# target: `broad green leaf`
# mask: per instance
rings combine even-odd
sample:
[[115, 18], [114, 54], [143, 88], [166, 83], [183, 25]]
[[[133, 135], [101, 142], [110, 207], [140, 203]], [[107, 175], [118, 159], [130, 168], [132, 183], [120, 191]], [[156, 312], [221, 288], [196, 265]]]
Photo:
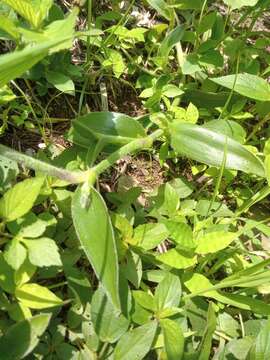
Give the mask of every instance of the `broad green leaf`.
[[5, 259], [8, 264], [15, 270], [19, 269], [20, 267], [24, 262], [27, 256], [27, 252], [25, 247], [20, 243], [18, 238], [13, 238], [7, 245], [5, 249], [4, 256]]
[[209, 359], [212, 348], [212, 341], [213, 335], [216, 329], [216, 318], [212, 303], [209, 303], [208, 311], [207, 316], [207, 323], [203, 338], [199, 348], [199, 355], [198, 360], [207, 360]]
[[113, 72], [116, 78], [119, 78], [124, 72], [127, 67], [121, 54], [121, 53], [113, 49], [107, 49], [108, 55], [107, 53], [107, 58], [102, 62], [102, 66], [107, 67], [112, 67]]
[[7, 227], [12, 234], [20, 238], [36, 238], [41, 236], [45, 231], [48, 224], [47, 222], [39, 218], [32, 212], [28, 212], [26, 215], [12, 222], [8, 223]]
[[25, 357], [32, 352], [39, 342], [41, 337], [45, 331], [48, 326], [51, 316], [51, 314], [40, 314], [11, 326], [7, 331], [0, 339], [0, 351], [2, 359], [9, 360], [19, 360]]
[[235, 121], [224, 119], [221, 119], [217, 120], [213, 120], [208, 122], [203, 125], [203, 127], [214, 131], [228, 136], [228, 137], [233, 139], [243, 144], [245, 143], [246, 133], [244, 129], [240, 124]]
[[163, 279], [158, 285], [156, 289], [154, 299], [157, 311], [160, 311], [166, 308], [176, 307], [179, 305], [182, 291], [181, 284], [179, 276], [176, 275], [170, 272], [167, 272]]
[[28, 250], [28, 254], [30, 262], [34, 265], [39, 266], [37, 267], [61, 266], [62, 262], [60, 257], [59, 250], [54, 240], [47, 238], [43, 237], [36, 239], [22, 239], [22, 241]]
[[201, 34], [209, 30], [210, 29], [212, 29], [214, 24], [216, 20], [216, 12], [210, 12], [210, 13], [203, 17], [199, 25], [197, 30], [198, 34]]
[[197, 263], [197, 256], [191, 255], [186, 253], [186, 252], [176, 248], [172, 249], [171, 249], [166, 252], [156, 256], [156, 259], [161, 262], [174, 268], [179, 269], [185, 269], [194, 265]]
[[14, 275], [13, 275], [15, 283], [17, 287], [28, 282], [33, 276], [36, 270], [36, 266], [35, 266], [29, 262], [28, 256], [20, 268], [16, 271]]
[[167, 359], [172, 360], [181, 360], [183, 356], [184, 346], [184, 338], [182, 330], [180, 326], [177, 322], [167, 319], [163, 319], [159, 321], [162, 329], [164, 340], [164, 344], [167, 357]]
[[136, 138], [144, 137], [146, 134], [141, 124], [136, 120], [126, 115], [118, 113], [108, 112], [93, 112], [75, 119], [72, 124], [72, 128], [69, 134], [69, 139], [74, 143], [80, 146], [88, 148], [93, 140], [102, 140], [107, 143], [125, 144]]
[[33, 283], [29, 283], [22, 285], [15, 290], [15, 295], [18, 300], [24, 305], [32, 309], [45, 309], [57, 306], [63, 305], [63, 301], [47, 288], [43, 286]]
[[0, 29], [4, 30], [7, 33], [13, 38], [16, 40], [17, 40], [20, 38], [20, 34], [16, 26], [13, 21], [6, 16], [0, 14]]
[[154, 302], [154, 298], [152, 294], [151, 296], [150, 294], [143, 291], [137, 290], [139, 291], [133, 291], [132, 294], [135, 300], [139, 305], [148, 310], [153, 311], [155, 310]]
[[51, 71], [46, 73], [46, 78], [48, 82], [52, 84], [55, 88], [64, 93], [71, 94], [69, 95], [74, 95], [75, 91], [75, 87], [74, 83], [71, 78], [59, 72]]
[[220, 250], [224, 249], [234, 241], [239, 235], [238, 233], [228, 232], [222, 231], [218, 231], [216, 232], [211, 232], [204, 235], [198, 238], [197, 241], [198, 245], [195, 251], [198, 254], [202, 254], [215, 253]]
[[129, 360], [133, 359], [140, 360], [144, 359], [147, 354], [150, 350], [156, 333], [157, 327], [157, 323], [153, 321], [144, 325], [131, 330], [122, 336], [116, 346], [114, 353], [114, 360]]
[[270, 320], [268, 320], [266, 324], [262, 327], [257, 337], [256, 338], [255, 342], [250, 350], [250, 351], [247, 358], [249, 360], [268, 360], [270, 357]]
[[187, 122], [193, 123], [193, 124], [197, 123], [197, 122], [199, 118], [199, 112], [197, 108], [194, 104], [190, 103], [187, 108], [186, 113], [186, 118]]
[[158, 55], [162, 60], [162, 66], [165, 66], [168, 62], [168, 57], [170, 52], [175, 45], [180, 42], [184, 34], [185, 30], [183, 26], [181, 25], [182, 26], [178, 26], [172, 31], [167, 35], [160, 45]]
[[15, 321], [17, 322], [32, 318], [32, 314], [29, 308], [18, 302], [19, 303], [13, 303], [13, 304], [9, 306], [8, 311], [9, 316]]
[[20, 15], [28, 21], [33, 27], [37, 28], [41, 25], [43, 21], [47, 16], [49, 10], [53, 3], [53, 0], [37, 0], [33, 1], [21, 0], [4, 0], [2, 1], [11, 7]]
[[270, 86], [266, 80], [255, 75], [249, 74], [247, 73], [237, 74], [236, 83], [235, 80], [236, 74], [224, 76], [217, 78], [210, 78], [210, 80], [224, 87], [231, 89], [243, 96], [256, 100], [261, 101], [270, 101]]
[[114, 235], [111, 222], [106, 205], [101, 195], [93, 188], [90, 189], [89, 200], [90, 204], [82, 204], [82, 200], [84, 196], [84, 191], [82, 187], [78, 187], [72, 199], [72, 215], [75, 228], [82, 247], [97, 276], [104, 288], [107, 294], [116, 308], [120, 309], [119, 290], [118, 285], [119, 279], [118, 260]]
[[67, 49], [72, 46], [72, 41], [74, 34], [73, 28], [74, 28], [76, 18], [77, 10], [74, 10], [65, 20], [61, 22], [61, 28], [57, 28], [57, 32], [47, 40], [36, 45], [28, 46], [24, 49], [15, 51], [11, 53], [0, 56], [0, 88], [5, 85], [11, 80], [15, 79], [23, 74], [41, 60], [49, 54], [63, 49]]
[[178, 222], [170, 219], [164, 221], [166, 227], [169, 231], [169, 238], [173, 240], [175, 244], [180, 246], [184, 248], [191, 249], [195, 247], [196, 247], [196, 245], [193, 239], [193, 235], [192, 230], [189, 225], [186, 224], [182, 222]]
[[178, 123], [174, 122], [170, 128], [172, 147], [180, 154], [192, 159], [206, 164], [212, 166], [221, 167], [224, 156], [225, 144], [227, 149], [226, 168], [236, 170], [240, 170], [247, 173], [252, 173], [262, 177], [266, 176], [263, 164], [255, 155], [242, 145], [234, 140], [224, 135], [202, 127], [197, 125], [185, 123]]
[[91, 317], [96, 333], [99, 337], [102, 342], [114, 343], [126, 332], [129, 326], [129, 321], [123, 315], [119, 315], [119, 311], [115, 309], [113, 305], [107, 297], [101, 287], [95, 292], [95, 293], [92, 299], [91, 306]]
[[27, 179], [23, 181], [18, 183], [4, 194], [4, 195], [0, 200], [0, 216], [6, 221], [12, 221], [26, 214], [33, 206], [36, 200], [44, 181], [44, 177], [37, 177], [35, 178]]
[[2, 252], [0, 252], [0, 270], [1, 268], [0, 275], [0, 288], [9, 293], [14, 293], [15, 289], [14, 272], [14, 271], [11, 266], [7, 263], [4, 257]]
[[239, 9], [245, 6], [255, 6], [258, 2], [260, 0], [223, 0], [226, 5], [229, 6], [232, 10], [237, 9]]
[[167, 2], [163, 0], [147, 0], [147, 3], [152, 7], [161, 15], [168, 20], [170, 20], [172, 19], [173, 15], [172, 9], [169, 8]]
[[133, 238], [134, 243], [138, 246], [144, 248], [142, 249], [148, 250], [152, 249], [159, 245], [162, 242], [168, 238], [169, 233], [165, 225], [160, 223], [157, 223], [153, 224], [149, 223], [147, 224], [139, 225], [139, 226], [135, 228]]

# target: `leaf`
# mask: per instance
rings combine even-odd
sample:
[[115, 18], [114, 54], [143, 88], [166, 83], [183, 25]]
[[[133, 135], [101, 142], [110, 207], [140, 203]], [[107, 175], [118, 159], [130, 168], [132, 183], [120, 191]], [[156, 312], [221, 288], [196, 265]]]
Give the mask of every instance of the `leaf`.
[[216, 318], [212, 303], [209, 303], [208, 311], [207, 316], [207, 323], [203, 338], [199, 348], [199, 355], [198, 360], [207, 360], [209, 359], [212, 348], [212, 340], [216, 327]]
[[0, 217], [4, 218], [7, 221], [12, 221], [26, 214], [33, 206], [36, 200], [44, 181], [44, 177], [37, 177], [35, 178], [27, 179], [19, 183], [18, 183], [5, 193], [3, 197], [0, 200]]
[[165, 225], [160, 223], [153, 224], [149, 223], [137, 226], [134, 231], [133, 239], [136, 245], [137, 246], [141, 247], [146, 250], [149, 250], [154, 248], [160, 244], [162, 242], [168, 237], [169, 233]]
[[146, 137], [145, 131], [141, 124], [136, 120], [126, 115], [112, 112], [93, 112], [75, 119], [72, 124], [72, 128], [69, 134], [69, 137], [72, 142], [80, 146], [88, 148], [91, 144], [91, 140], [102, 140], [105, 142], [110, 143], [125, 144], [136, 138]]
[[107, 294], [116, 308], [120, 310], [119, 290], [118, 286], [119, 278], [118, 259], [116, 249], [115, 239], [111, 222], [105, 202], [99, 193], [93, 188], [90, 189], [90, 204], [88, 208], [82, 206], [81, 201], [83, 194], [82, 187], [78, 187], [72, 199], [72, 216], [75, 228], [82, 247], [99, 280], [102, 284]]
[[1, 268], [0, 275], [0, 287], [5, 291], [9, 293], [14, 293], [15, 289], [14, 275], [14, 271], [11, 266], [7, 263], [4, 257], [2, 252], [0, 252], [0, 270]]
[[154, 321], [151, 322], [144, 325], [131, 330], [122, 336], [115, 348], [114, 355], [114, 360], [140, 360], [144, 359], [146, 355], [150, 350], [156, 333], [157, 325], [158, 324]]
[[160, 45], [158, 53], [158, 58], [159, 56], [162, 60], [162, 66], [165, 66], [168, 62], [168, 57], [170, 52], [175, 45], [180, 42], [185, 32], [184, 26], [180, 25], [182, 26], [178, 26], [172, 31], [167, 35]]
[[224, 156], [225, 143], [227, 149], [226, 168], [236, 170], [240, 170], [247, 173], [252, 173], [265, 178], [265, 172], [263, 164], [255, 155], [242, 145], [234, 140], [224, 135], [202, 127], [197, 125], [185, 123], [178, 123], [174, 122], [170, 128], [172, 147], [179, 153], [192, 159], [206, 164], [212, 166], [221, 167]]
[[71, 78], [59, 72], [51, 71], [46, 73], [46, 78], [48, 82], [52, 84], [55, 88], [64, 93], [71, 94], [69, 95], [74, 95], [75, 91], [75, 87], [74, 83]]
[[193, 124], [197, 123], [197, 122], [199, 118], [199, 112], [196, 106], [191, 103], [190, 103], [187, 108], [186, 113], [186, 118], [187, 122], [193, 123]]
[[135, 300], [139, 305], [148, 310], [153, 311], [155, 310], [154, 302], [154, 298], [152, 294], [150, 296], [150, 294], [143, 291], [137, 290], [139, 291], [133, 291], [132, 293]]
[[105, 67], [112, 66], [113, 72], [116, 78], [119, 78], [124, 72], [127, 67], [120, 52], [117, 51], [113, 49], [107, 49], [107, 53], [108, 52], [106, 60], [103, 61], [102, 64]]
[[216, 20], [216, 12], [210, 12], [210, 13], [203, 17], [202, 20], [199, 25], [197, 31], [198, 34], [201, 34], [209, 30], [210, 29], [212, 29], [214, 24]]
[[71, 47], [74, 34], [73, 30], [77, 12], [75, 9], [66, 20], [61, 23], [61, 27], [62, 31], [58, 31], [56, 35], [52, 37], [45, 41], [33, 46], [29, 46], [22, 50], [18, 50], [11, 53], [0, 56], [0, 88], [7, 84], [11, 80], [15, 79], [19, 77], [45, 57], [50, 53], [54, 52]]
[[234, 241], [239, 235], [238, 233], [228, 232], [222, 231], [219, 231], [215, 232], [211, 232], [204, 235], [198, 238], [197, 243], [198, 241], [198, 245], [195, 251], [198, 254], [202, 254], [215, 253], [220, 250], [224, 249]]
[[270, 155], [266, 155], [265, 159], [265, 163], [266, 175], [269, 186], [270, 186]]
[[11, 326], [7, 331], [0, 339], [0, 351], [2, 359], [9, 360], [18, 360], [24, 358], [33, 351], [39, 342], [41, 336], [45, 331], [48, 326], [51, 316], [51, 314], [41, 314], [35, 316], [31, 318], [20, 322]]
[[268, 320], [266, 324], [262, 327], [257, 337], [256, 338], [255, 342], [251, 348], [247, 358], [249, 360], [268, 360], [270, 357], [270, 320]]
[[28, 254], [30, 262], [34, 265], [41, 267], [58, 266], [62, 266], [62, 262], [59, 254], [59, 250], [54, 240], [47, 238], [43, 237], [36, 239], [22, 239], [22, 241], [28, 249]]
[[255, 6], [258, 2], [260, 0], [223, 0], [226, 5], [229, 6], [232, 10], [239, 9], [242, 7], [247, 6]]
[[183, 356], [184, 348], [184, 338], [182, 330], [178, 323], [174, 321], [167, 319], [163, 319], [159, 321], [162, 329], [164, 340], [164, 344], [167, 357], [170, 360], [181, 360]]
[[123, 315], [119, 315], [119, 311], [115, 309], [113, 305], [107, 297], [101, 287], [95, 292], [95, 293], [92, 299], [91, 306], [91, 317], [96, 333], [99, 337], [102, 342], [115, 343], [127, 330], [129, 325], [129, 321]]
[[35, 238], [39, 237], [45, 232], [47, 225], [48, 225], [46, 221], [39, 218], [32, 212], [28, 212], [26, 215], [12, 222], [8, 223], [7, 227], [10, 232], [15, 236], [19, 237], [20, 238]]
[[[236, 83], [235, 80], [236, 74], [224, 76], [216, 78], [210, 78], [210, 80], [224, 87], [231, 89], [243, 96], [256, 100], [261, 101], [270, 101], [270, 86], [267, 81], [255, 75], [250, 74], [246, 73], [242, 73], [237, 75]], [[234, 85], [235, 82], [235, 87]]]
[[179, 249], [175, 248], [168, 250], [168, 251], [157, 256], [156, 257], [157, 260], [165, 264], [177, 269], [185, 269], [194, 265], [197, 263], [197, 256], [187, 254], [187, 253]]
[[53, 0], [36, 0], [35, 2], [31, 1], [23, 0], [3, 0], [4, 4], [5, 3], [11, 7], [20, 15], [28, 21], [33, 27], [38, 28], [39, 28], [43, 21], [47, 16], [49, 10], [53, 3]]
[[170, 272], [167, 272], [163, 279], [158, 285], [155, 292], [155, 296], [154, 299], [157, 311], [160, 311], [166, 308], [176, 307], [179, 305], [182, 292], [181, 284], [179, 276], [175, 275]]
[[171, 20], [173, 16], [173, 14], [172, 9], [169, 8], [167, 4], [164, 0], [147, 0], [147, 3], [152, 7], [161, 15], [168, 20]]
[[16, 26], [13, 21], [6, 16], [0, 14], [0, 29], [2, 29], [3, 30], [13, 38], [16, 40], [17, 40], [20, 38], [20, 34]]
[[14, 270], [18, 270], [25, 260], [27, 256], [27, 252], [24, 246], [19, 242], [18, 238], [13, 238], [8, 244], [5, 249], [4, 256], [4, 257], [6, 261]]
[[186, 224], [182, 222], [178, 222], [173, 220], [165, 220], [164, 222], [166, 226], [170, 233], [169, 236], [174, 242], [177, 246], [185, 248], [190, 249], [196, 247], [196, 244], [194, 243], [192, 230], [189, 225]]
[[47, 288], [34, 283], [28, 283], [22, 285], [15, 290], [15, 295], [18, 300], [24, 305], [32, 309], [45, 309], [57, 306], [63, 305], [63, 301]]

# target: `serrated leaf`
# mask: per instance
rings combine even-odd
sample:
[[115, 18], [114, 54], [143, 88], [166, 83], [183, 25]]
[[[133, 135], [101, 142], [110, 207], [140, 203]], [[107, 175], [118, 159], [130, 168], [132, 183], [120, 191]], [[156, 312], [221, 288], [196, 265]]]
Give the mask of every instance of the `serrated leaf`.
[[240, 170], [247, 173], [252, 173], [265, 178], [265, 170], [263, 164], [255, 155], [242, 145], [234, 140], [224, 135], [202, 127], [197, 125], [185, 123], [179, 123], [175, 122], [170, 126], [171, 140], [171, 145], [178, 153], [192, 159], [206, 164], [212, 166], [221, 167], [223, 162], [225, 145], [227, 152], [225, 168], [236, 170]]
[[18, 300], [24, 305], [32, 309], [45, 309], [57, 306], [63, 305], [63, 301], [47, 288], [43, 286], [33, 283], [29, 283], [22, 285], [15, 290], [15, 295]]
[[224, 76], [217, 78], [210, 78], [210, 80], [224, 87], [231, 89], [243, 96], [256, 100], [261, 101], [270, 101], [270, 86], [266, 80], [255, 75], [249, 74], [247, 73], [237, 74], [236, 82], [235, 80], [236, 74]]
[[83, 206], [82, 203], [83, 192], [82, 187], [78, 187], [72, 199], [72, 216], [75, 228], [82, 247], [97, 276], [104, 288], [107, 294], [116, 308], [120, 309], [119, 290], [118, 284], [119, 280], [118, 258], [113, 230], [111, 222], [105, 202], [99, 193], [93, 188], [90, 189], [89, 198], [90, 203], [89, 206]]
[[144, 359], [147, 354], [150, 350], [156, 333], [157, 325], [155, 321], [149, 323], [136, 328], [131, 330], [122, 336], [116, 346], [114, 353], [114, 360], [128, 360], [133, 359], [140, 360]]
[[201, 254], [216, 253], [216, 252], [226, 248], [227, 247], [237, 238], [239, 234], [237, 233], [227, 232], [223, 231], [220, 231], [216, 232], [211, 232], [204, 235], [198, 238], [197, 241], [198, 245], [195, 251], [197, 254]]
[[51, 314], [40, 314], [11, 326], [7, 331], [0, 339], [0, 351], [2, 359], [9, 360], [19, 360], [26, 357], [29, 353], [30, 354], [39, 342], [41, 336], [45, 331], [48, 326], [51, 316]]
[[59, 266], [63, 265], [60, 257], [59, 250], [54, 240], [47, 238], [43, 237], [36, 239], [22, 239], [22, 241], [28, 249], [28, 254], [30, 262], [34, 265], [40, 267]]
[[5, 193], [3, 197], [0, 200], [0, 216], [6, 221], [12, 221], [26, 214], [32, 208], [37, 197], [44, 182], [44, 178], [42, 177], [27, 179], [19, 183], [18, 183]]
[[178, 323], [174, 321], [167, 319], [161, 319], [160, 322], [164, 339], [164, 344], [165, 350], [167, 357], [167, 359], [174, 360], [181, 360], [183, 356], [184, 348], [184, 338], [182, 330]]

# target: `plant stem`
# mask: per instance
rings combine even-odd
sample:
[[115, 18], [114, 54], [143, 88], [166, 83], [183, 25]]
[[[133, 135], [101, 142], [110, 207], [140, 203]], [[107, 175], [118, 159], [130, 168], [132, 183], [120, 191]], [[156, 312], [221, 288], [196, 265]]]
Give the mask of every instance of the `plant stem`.
[[47, 163], [31, 157], [9, 148], [1, 144], [0, 145], [0, 155], [17, 162], [23, 164], [27, 167], [47, 174], [50, 176], [56, 177], [67, 182], [77, 184], [75, 183], [80, 183], [86, 180], [86, 176], [85, 172], [73, 172], [60, 168], [59, 168]]
[[87, 181], [92, 185], [96, 180], [99, 175], [111, 166], [117, 161], [123, 157], [136, 151], [146, 148], [151, 148], [153, 142], [163, 134], [163, 130], [156, 130], [155, 132], [143, 138], [136, 139], [125, 145], [102, 161], [97, 165], [85, 171], [70, 171], [60, 168], [59, 168], [47, 163], [23, 154], [8, 147], [0, 144], [0, 155], [17, 162], [23, 164], [27, 167], [46, 174], [53, 177], [56, 177], [69, 183], [76, 184], [83, 183]]
[[136, 151], [145, 148], [150, 148], [155, 140], [159, 138], [163, 133], [163, 130], [158, 130], [153, 133], [147, 137], [143, 138], [137, 139], [125, 145], [118, 150], [113, 153], [106, 159], [100, 162], [99, 164], [92, 168], [92, 170], [96, 173], [97, 177], [99, 175], [111, 166], [117, 161], [123, 157]]

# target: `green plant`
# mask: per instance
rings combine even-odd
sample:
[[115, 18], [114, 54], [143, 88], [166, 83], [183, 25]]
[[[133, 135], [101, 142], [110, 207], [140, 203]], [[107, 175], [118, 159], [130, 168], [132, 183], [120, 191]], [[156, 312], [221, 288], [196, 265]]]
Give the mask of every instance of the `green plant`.
[[[130, 2], [120, 19], [112, 10], [95, 20], [99, 29], [105, 21], [117, 20], [117, 24], [101, 31], [91, 27], [93, 4], [88, 2], [87, 31], [75, 32], [74, 27], [79, 10], [75, 9], [64, 20], [48, 21], [54, 1], [4, 0], [10, 15], [0, 26], [17, 45], [16, 51], [0, 56], [0, 83], [2, 104], [5, 108], [14, 95], [7, 87], [10, 82], [34, 72], [35, 66], [44, 65], [46, 75], [54, 62], [51, 78], [65, 81], [59, 65], [60, 51], [70, 49], [74, 37], [86, 40], [86, 69], [91, 69], [91, 61], [98, 61], [99, 74], [110, 77], [110, 70], [118, 80], [125, 74], [138, 77], [136, 82], [148, 114], [137, 118], [115, 112], [104, 111], [81, 114], [89, 80], [83, 81], [78, 113], [65, 137], [73, 144], [56, 157], [40, 153], [34, 158], [0, 143], [0, 175], [2, 196], [0, 200], [0, 299], [1, 321], [0, 353], [3, 359], [170, 359], [253, 359], [269, 357], [268, 341], [270, 308], [269, 301], [269, 247], [262, 240], [269, 236], [269, 216], [250, 211], [258, 204], [263, 205], [270, 193], [269, 178], [269, 142], [263, 126], [268, 118], [270, 87], [263, 74], [259, 61], [249, 62], [247, 58], [250, 51], [245, 42], [253, 35], [253, 26], [270, 1], [227, 1], [225, 21], [212, 1], [146, 1], [165, 21], [150, 29], [128, 28], [129, 14], [134, 2]], [[131, 186], [104, 194], [100, 187], [106, 174], [110, 174], [119, 161], [141, 152], [157, 156], [159, 165], [167, 171], [160, 185], [150, 194], [142, 206], [142, 188]], [[240, 33], [240, 25], [251, 13], [252, 21], [247, 30]], [[262, 50], [256, 42], [253, 46], [254, 60], [262, 58]], [[186, 180], [182, 172], [187, 169], [198, 182]], [[258, 127], [251, 122], [256, 113], [263, 119]], [[226, 25], [235, 17], [236, 30]], [[136, 47], [139, 42], [145, 42], [145, 52]], [[20, 22], [22, 16], [28, 22], [25, 28]], [[226, 73], [223, 53], [228, 56]], [[22, 177], [17, 181], [19, 163]], [[198, 179], [199, 175], [205, 182], [202, 186]], [[220, 86], [228, 89], [218, 93]], [[260, 142], [258, 133], [264, 133]], [[30, 99], [28, 109], [33, 110]]]

